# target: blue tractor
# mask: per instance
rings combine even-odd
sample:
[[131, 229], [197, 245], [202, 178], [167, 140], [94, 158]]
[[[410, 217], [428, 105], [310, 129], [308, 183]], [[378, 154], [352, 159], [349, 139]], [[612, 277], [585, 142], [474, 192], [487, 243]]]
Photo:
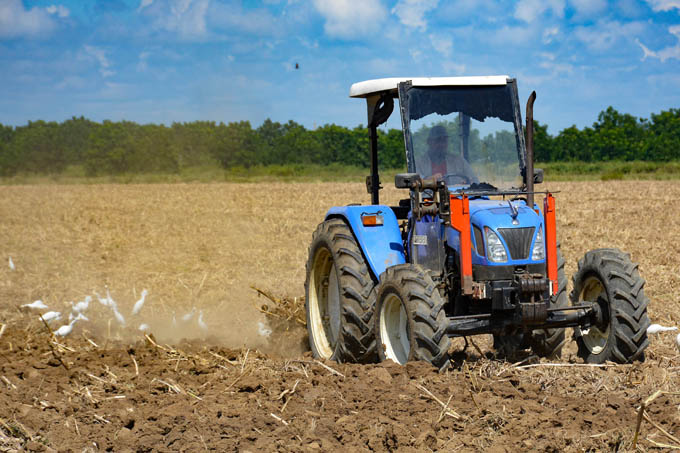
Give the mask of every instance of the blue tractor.
[[[315, 357], [343, 362], [371, 362], [389, 359], [400, 364], [419, 359], [444, 370], [450, 365], [450, 338], [492, 333], [496, 350], [506, 358], [529, 348], [540, 357], [558, 357], [565, 342], [565, 328], [573, 327], [579, 355], [588, 363], [644, 361], [649, 321], [643, 281], [629, 255], [617, 249], [589, 250], [579, 262], [568, 301], [564, 264], [556, 234], [555, 199], [550, 192], [535, 192], [534, 185], [543, 181], [543, 172], [533, 166], [533, 92], [526, 105], [527, 134], [525, 139], [516, 81], [508, 76], [371, 79], [351, 86], [350, 97], [366, 98], [372, 173], [365, 179], [372, 203], [333, 207], [313, 234], [306, 270], [306, 316], [311, 349]], [[395, 97], [399, 102], [408, 173], [395, 175], [395, 186], [409, 193], [396, 207], [379, 204], [379, 190], [377, 128], [393, 113]], [[533, 199], [540, 193], [544, 201], [540, 207]]]

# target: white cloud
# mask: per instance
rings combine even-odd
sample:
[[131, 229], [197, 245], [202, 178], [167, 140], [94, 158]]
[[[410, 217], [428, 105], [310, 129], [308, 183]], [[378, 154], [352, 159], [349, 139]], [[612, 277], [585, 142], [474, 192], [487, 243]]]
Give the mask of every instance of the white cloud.
[[372, 34], [379, 30], [378, 25], [383, 22], [386, 16], [386, 10], [379, 0], [365, 0], [361, 1], [347, 0], [313, 0], [313, 4], [317, 11], [325, 18], [324, 30], [326, 34], [332, 37], [336, 37], [350, 39], [360, 36]]
[[103, 49], [94, 46], [86, 45], [84, 47], [85, 55], [86, 59], [94, 60], [98, 63], [100, 74], [104, 77], [110, 77], [116, 73], [110, 69], [111, 64], [106, 55], [106, 51]]
[[54, 86], [59, 90], [81, 90], [85, 88], [87, 84], [87, 80], [85, 78], [78, 76], [67, 76]]
[[635, 41], [641, 48], [643, 51], [643, 56], [641, 60], [642, 61], [646, 60], [649, 57], [659, 58], [658, 57], [657, 53], [651, 50], [643, 44], [636, 37]]
[[680, 11], [680, 0], [646, 0], [648, 4], [652, 7], [653, 11], [657, 12], [662, 11], [669, 11], [674, 8], [679, 9]]
[[61, 18], [65, 18], [69, 16], [70, 14], [70, 10], [62, 5], [51, 5], [46, 8], [46, 10], [49, 14], [56, 15]]
[[539, 63], [540, 67], [548, 70], [553, 78], [558, 76], [562, 74], [572, 74], [574, 69], [573, 65], [568, 63], [564, 63], [556, 62], [552, 60], [549, 60]]
[[156, 2], [143, 0], [138, 10], [143, 10], [143, 14], [150, 16], [154, 18], [154, 28], [174, 33], [183, 38], [193, 39], [202, 37], [207, 34], [206, 19], [206, 15], [210, 0], [169, 0], [166, 2]]
[[138, 11], [143, 9], [149, 6], [153, 3], [154, 0], [141, 0], [140, 4], [138, 8]]
[[631, 39], [631, 37], [641, 34], [644, 29], [644, 23], [638, 22], [621, 23], [617, 21], [602, 20], [597, 22], [594, 26], [586, 27], [578, 27], [573, 30], [573, 34], [576, 39], [581, 41], [590, 49], [596, 51], [604, 51], [613, 47], [618, 41]]
[[532, 22], [537, 18], [549, 10], [557, 17], [562, 18], [564, 14], [565, 3], [564, 0], [520, 0], [517, 4], [514, 14], [514, 18], [524, 21], [528, 23]]
[[29, 9], [25, 9], [21, 0], [2, 0], [0, 3], [0, 38], [14, 38], [26, 36], [33, 37], [47, 34], [55, 29], [56, 24], [48, 11], [51, 7], [45, 9], [36, 7]]
[[298, 40], [305, 48], [314, 50], [319, 48], [319, 44], [318, 40], [310, 41], [302, 37], [298, 37]]
[[[500, 9], [499, 8], [498, 0], [450, 0], [441, 4], [441, 10], [445, 11], [447, 15], [455, 15], [459, 17], [468, 15], [476, 12], [483, 11], [487, 12]], [[436, 13], [439, 15], [440, 10]]]
[[559, 35], [559, 27], [555, 26], [556, 27], [551, 27], [547, 28], [543, 31], [542, 40], [544, 44], [549, 44], [553, 41], [555, 37]]
[[453, 41], [451, 37], [447, 35], [435, 34], [430, 34], [429, 37], [431, 43], [434, 49], [448, 59], [451, 55], [453, 45]]
[[219, 3], [211, 3], [207, 16], [210, 26], [226, 30], [231, 36], [236, 31], [259, 36], [267, 35], [268, 36], [280, 34], [282, 29], [281, 18], [276, 18], [265, 8], [250, 10], [246, 10], [238, 3], [231, 3], [227, 4]]
[[400, 22], [408, 27], [414, 28], [418, 28], [422, 31], [427, 30], [427, 23], [424, 16], [427, 12], [436, 8], [439, 0], [399, 0], [398, 2], [391, 11], [391, 12], [399, 17]]
[[569, 0], [569, 4], [575, 9], [578, 16], [585, 18], [589, 18], [594, 16], [604, 11], [607, 7], [607, 0]]
[[454, 62], [448, 61], [442, 62], [442, 68], [445, 74], [448, 75], [452, 74], [455, 75], [461, 75], [465, 73], [466, 67], [464, 64], [459, 64]]
[[649, 57], [658, 58], [662, 63], [670, 59], [676, 59], [680, 60], [680, 25], [676, 25], [668, 28], [669, 32], [678, 38], [678, 44], [664, 48], [658, 51], [653, 51], [648, 48], [637, 39], [635, 41], [640, 46], [643, 51], [642, 62]]
[[534, 28], [525, 26], [512, 27], [506, 25], [490, 34], [489, 39], [491, 42], [504, 45], [508, 44], [517, 45], [521, 45], [529, 43], [536, 35]]
[[137, 71], [140, 72], [145, 72], [148, 68], [148, 59], [151, 55], [151, 53], [147, 51], [144, 51], [139, 54], [139, 60], [137, 66]]
[[367, 62], [367, 67], [370, 72], [371, 73], [381, 77], [393, 77], [398, 71], [399, 66], [399, 62], [394, 59], [390, 59], [376, 58]]

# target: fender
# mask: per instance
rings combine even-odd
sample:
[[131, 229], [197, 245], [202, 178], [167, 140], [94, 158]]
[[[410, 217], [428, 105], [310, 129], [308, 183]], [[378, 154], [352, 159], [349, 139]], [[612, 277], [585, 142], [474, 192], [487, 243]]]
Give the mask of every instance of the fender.
[[[355, 237], [371, 272], [373, 280], [377, 282], [380, 275], [389, 267], [406, 262], [401, 234], [396, 216], [390, 207], [385, 205], [373, 205], [363, 206], [351, 206], [333, 207], [326, 213], [325, 220], [333, 218], [342, 218], [347, 222]], [[366, 214], [381, 214], [383, 218], [383, 225], [369, 226], [363, 226], [362, 216]]]

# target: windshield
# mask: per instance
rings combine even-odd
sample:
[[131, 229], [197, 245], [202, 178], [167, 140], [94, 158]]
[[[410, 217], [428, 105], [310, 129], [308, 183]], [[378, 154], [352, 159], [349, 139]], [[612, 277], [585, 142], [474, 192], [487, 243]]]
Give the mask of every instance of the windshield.
[[405, 123], [410, 138], [409, 161], [410, 171], [415, 171], [425, 178], [435, 175], [445, 178], [447, 185], [466, 187], [476, 183], [478, 188], [488, 190], [507, 190], [520, 188], [522, 184], [521, 169], [523, 165], [524, 146], [523, 137], [516, 133], [519, 126], [519, 113], [513, 101], [514, 85], [473, 87], [413, 87], [408, 89], [406, 113], [409, 121]]

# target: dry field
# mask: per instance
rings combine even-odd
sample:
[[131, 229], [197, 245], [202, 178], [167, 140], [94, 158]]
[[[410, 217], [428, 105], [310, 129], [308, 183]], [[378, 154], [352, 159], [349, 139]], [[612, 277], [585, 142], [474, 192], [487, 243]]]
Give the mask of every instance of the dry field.
[[[119, 451], [309, 451], [333, 449], [352, 451], [661, 451], [680, 446], [680, 355], [672, 334], [652, 335], [646, 363], [598, 368], [580, 366], [572, 344], [567, 347], [559, 366], [518, 366], [493, 359], [487, 338], [475, 339], [482, 351], [458, 352], [455, 369], [439, 375], [424, 364], [359, 366], [315, 361], [306, 350], [305, 330], [294, 320], [287, 321], [261, 313], [263, 304], [280, 315], [277, 305], [250, 287], [256, 287], [296, 307], [304, 293], [304, 265], [311, 233], [329, 206], [369, 200], [362, 184], [277, 183], [267, 184], [81, 185], [0, 186], [0, 450]], [[570, 276], [580, 255], [594, 247], [618, 247], [631, 253], [646, 280], [651, 322], [680, 327], [679, 271], [680, 185], [676, 182], [622, 182], [548, 183], [542, 187], [557, 192], [558, 232]], [[66, 339], [53, 340], [36, 314], [18, 306], [41, 298], [52, 310], [69, 312], [70, 304], [108, 291], [126, 319], [124, 326], [96, 301]], [[639, 404], [657, 391], [663, 391], [648, 405], [635, 440]], [[138, 316], [129, 315], [143, 288], [149, 292]], [[395, 203], [402, 193], [387, 188], [382, 197]], [[137, 327], [147, 323], [152, 334], [147, 339]]]

